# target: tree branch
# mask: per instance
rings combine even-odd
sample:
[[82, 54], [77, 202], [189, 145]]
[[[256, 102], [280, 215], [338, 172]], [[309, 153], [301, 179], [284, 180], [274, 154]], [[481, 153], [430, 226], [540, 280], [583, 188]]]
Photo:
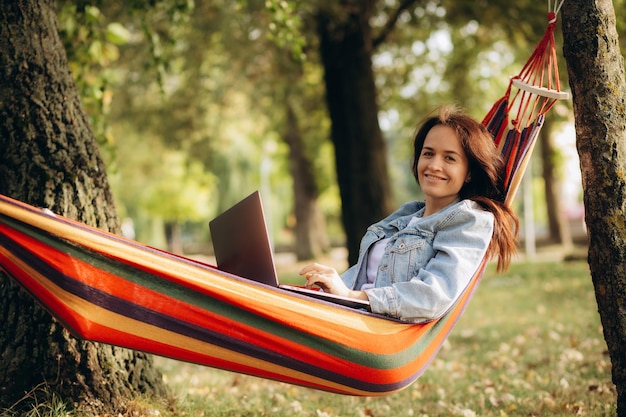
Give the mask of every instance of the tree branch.
[[416, 4], [420, 0], [403, 0], [399, 6], [394, 12], [379, 33], [377, 37], [374, 38], [372, 44], [374, 48], [375, 48], [386, 40], [386, 39], [393, 30], [400, 16], [403, 12], [411, 7]]

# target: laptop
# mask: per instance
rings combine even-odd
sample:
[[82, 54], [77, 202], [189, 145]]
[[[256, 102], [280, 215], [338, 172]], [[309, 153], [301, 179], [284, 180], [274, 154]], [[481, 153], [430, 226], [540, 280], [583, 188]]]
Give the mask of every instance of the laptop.
[[353, 308], [369, 309], [369, 301], [361, 300], [290, 285], [279, 284], [273, 254], [262, 205], [261, 197], [258, 190], [251, 194], [209, 222], [210, 230], [218, 269], [240, 277], [275, 287], [302, 294]]

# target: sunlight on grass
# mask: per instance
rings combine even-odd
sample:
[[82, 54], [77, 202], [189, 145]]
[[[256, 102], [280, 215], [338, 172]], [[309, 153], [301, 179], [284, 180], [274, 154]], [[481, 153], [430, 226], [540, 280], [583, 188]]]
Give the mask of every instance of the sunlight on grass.
[[496, 416], [501, 417], [517, 415], [532, 416], [561, 415], [614, 416], [616, 396], [610, 377], [610, 363], [602, 333], [587, 264], [583, 262], [566, 263], [521, 263], [513, 265], [507, 273], [497, 276], [489, 269], [468, 308], [438, 355], [423, 376], [410, 387], [398, 393], [382, 398], [362, 398], [342, 396], [159, 358], [155, 359], [176, 396], [174, 408], [160, 415], [193, 416], [309, 416], [320, 417], [343, 416]]

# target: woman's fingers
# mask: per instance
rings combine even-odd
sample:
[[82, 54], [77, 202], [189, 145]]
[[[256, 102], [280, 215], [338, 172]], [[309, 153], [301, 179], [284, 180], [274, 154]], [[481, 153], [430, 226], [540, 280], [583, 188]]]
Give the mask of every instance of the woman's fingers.
[[303, 275], [306, 279], [305, 287], [310, 288], [314, 286], [318, 286], [325, 292], [340, 294], [348, 290], [347, 288], [334, 268], [317, 263], [312, 263], [302, 268], [299, 275]]
[[305, 275], [315, 273], [323, 274], [326, 273], [332, 274], [336, 273], [335, 269], [318, 263], [313, 263], [308, 265], [307, 265], [301, 269], [300, 274], [301, 275]]

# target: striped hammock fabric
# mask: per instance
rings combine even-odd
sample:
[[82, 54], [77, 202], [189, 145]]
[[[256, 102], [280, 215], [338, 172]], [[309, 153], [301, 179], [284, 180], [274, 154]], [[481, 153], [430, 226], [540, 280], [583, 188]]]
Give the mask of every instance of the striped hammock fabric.
[[391, 393], [408, 385], [423, 372], [458, 318], [471, 292], [471, 287], [452, 311], [444, 319], [424, 325], [407, 324], [230, 276], [209, 265], [151, 248], [109, 233], [54, 215], [0, 196], [0, 263], [5, 271], [15, 279], [71, 332], [78, 337], [148, 352], [172, 358], [325, 390], [352, 395], [379, 395]]
[[[0, 267], [36, 299], [76, 337], [138, 350], [180, 360], [347, 395], [366, 396], [386, 395], [407, 387], [423, 373], [458, 320], [477, 286], [486, 264], [486, 259], [477, 271], [468, 271], [474, 278], [453, 308], [443, 318], [424, 324], [411, 324], [269, 287], [221, 272], [213, 266], [153, 248], [41, 210], [0, 195]], [[509, 201], [514, 193], [540, 127], [544, 111], [523, 127], [509, 121], [511, 86], [486, 124], [495, 120], [496, 141], [502, 138], [510, 172]], [[521, 94], [535, 99], [537, 91]]]

